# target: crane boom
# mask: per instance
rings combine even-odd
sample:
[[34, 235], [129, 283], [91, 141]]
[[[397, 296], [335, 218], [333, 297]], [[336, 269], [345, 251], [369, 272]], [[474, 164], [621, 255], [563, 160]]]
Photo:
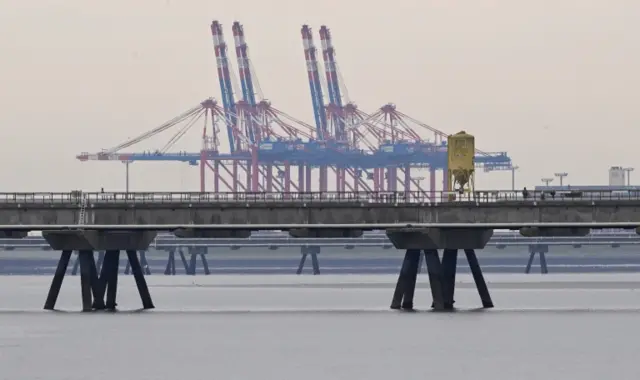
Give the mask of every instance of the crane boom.
[[230, 147], [231, 153], [235, 152], [237, 146], [235, 140], [234, 131], [237, 121], [237, 114], [229, 68], [230, 64], [227, 55], [227, 49], [221, 25], [219, 22], [214, 20], [211, 25], [211, 29], [214, 45], [215, 54], [224, 110], [225, 110], [225, 119]]
[[[323, 25], [320, 29], [320, 34], [323, 57], [330, 101], [337, 108], [342, 115], [342, 108], [343, 110], [342, 97], [338, 77], [334, 50], [329, 29]], [[343, 118], [339, 117], [337, 120], [337, 129], [335, 132], [337, 141], [344, 141], [348, 138], [345, 134], [345, 127]]]
[[317, 136], [318, 140], [326, 140], [326, 134], [327, 122], [324, 107], [324, 103], [323, 94], [320, 82], [318, 70], [318, 64], [316, 56], [316, 49], [314, 45], [311, 28], [304, 24], [301, 31], [302, 35], [305, 56], [313, 105], [316, 124]]

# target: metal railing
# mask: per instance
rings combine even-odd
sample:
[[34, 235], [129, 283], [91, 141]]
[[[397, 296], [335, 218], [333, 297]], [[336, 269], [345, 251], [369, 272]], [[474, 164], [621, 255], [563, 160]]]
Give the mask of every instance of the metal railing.
[[[151, 245], [155, 247], [177, 245], [212, 245], [220, 244], [246, 246], [258, 244], [264, 246], [288, 244], [306, 245], [330, 243], [334, 244], [359, 246], [363, 244], [378, 245], [391, 244], [386, 235], [382, 234], [380, 236], [372, 237], [344, 238], [294, 238], [289, 236], [275, 237], [224, 238], [181, 238], [170, 236], [157, 237]], [[508, 234], [495, 234], [489, 241], [494, 245], [519, 243], [532, 244], [558, 244], [562, 243], [573, 244], [586, 244], [598, 242], [615, 244], [616, 243], [640, 243], [640, 236], [634, 233], [621, 233], [617, 234], [590, 234], [585, 236], [529, 237]], [[1, 244], [25, 247], [35, 247], [47, 244], [43, 237], [27, 237], [25, 238], [8, 238], [0, 239]]]
[[[289, 240], [304, 241], [339, 241], [348, 244], [365, 241], [369, 242], [386, 243], [390, 243], [385, 232], [371, 233], [365, 232], [361, 237], [315, 238], [292, 238], [289, 233], [283, 232], [276, 234], [264, 234], [263, 231], [253, 231], [250, 237], [246, 238], [181, 238], [171, 234], [164, 233], [160, 232], [154, 240], [155, 244], [164, 244], [174, 242], [183, 242], [200, 241], [207, 242], [222, 241], [239, 242], [256, 241], [272, 243], [284, 242]], [[576, 237], [554, 236], [531, 237], [523, 236], [517, 231], [508, 231], [494, 232], [491, 241], [507, 241], [518, 240], [518, 241], [538, 239], [540, 241], [562, 241], [572, 239], [593, 240], [611, 239], [618, 240], [640, 240], [640, 236], [634, 231], [621, 230], [620, 232], [610, 232], [604, 233], [597, 230], [592, 230], [588, 235]], [[24, 238], [0, 238], [0, 242], [22, 244], [38, 244], [46, 242], [41, 235], [39, 236], [28, 236]]]
[[[332, 239], [285, 239], [279, 242], [267, 242], [246, 240], [234, 241], [223, 239], [194, 240], [186, 239], [186, 241], [154, 242], [150, 245], [151, 248], [160, 249], [183, 247], [209, 247], [242, 248], [298, 247], [305, 246], [338, 247], [374, 247], [384, 249], [393, 247], [390, 242], [374, 242], [363, 240], [354, 242], [336, 241]], [[542, 244], [552, 246], [605, 246], [640, 245], [640, 238], [632, 239], [628, 238], [618, 239], [589, 239], [573, 237], [567, 237], [562, 239], [552, 238], [530, 238], [512, 239], [504, 241], [498, 240], [490, 240], [486, 246], [496, 247], [528, 246]], [[0, 239], [0, 249], [49, 249], [50, 245], [45, 242], [10, 242]]]
[[134, 204], [157, 203], [214, 203], [231, 202], [254, 203], [272, 203], [291, 202], [306, 203], [327, 202], [395, 204], [436, 204], [448, 202], [470, 202], [481, 203], [504, 202], [556, 202], [601, 201], [640, 201], [640, 191], [635, 190], [619, 191], [536, 191], [490, 190], [461, 193], [437, 191], [432, 200], [430, 193], [421, 191], [337, 192], [254, 192], [250, 193], [214, 192], [90, 192], [73, 191], [66, 193], [45, 192], [33, 193], [0, 193], [0, 204], [75, 204], [80, 205], [84, 196], [90, 204], [101, 203], [121, 203]]
[[[152, 248], [159, 249], [188, 247], [229, 248], [235, 249], [250, 248], [269, 248], [273, 247], [282, 248], [293, 248], [305, 246], [308, 244], [296, 242], [284, 243], [276, 245], [270, 245], [262, 243], [251, 243], [237, 244], [217, 243], [167, 244], [159, 247], [151, 246]], [[605, 246], [609, 247], [616, 246], [630, 246], [640, 244], [636, 241], [627, 241], [623, 242], [611, 241], [599, 241], [595, 242], [565, 242], [543, 243], [552, 246], [571, 246], [575, 245], [586, 246]], [[314, 244], [314, 246], [352, 249], [357, 248], [366, 248], [389, 249], [394, 247], [391, 245], [381, 245], [374, 243], [344, 244], [340, 243], [332, 243], [322, 243]], [[0, 243], [0, 250], [17, 249], [50, 250], [49, 244], [44, 244], [31, 246], [6, 244]], [[494, 242], [488, 242], [487, 247], [526, 247], [537, 244], [528, 242], [514, 242], [505, 244]]]

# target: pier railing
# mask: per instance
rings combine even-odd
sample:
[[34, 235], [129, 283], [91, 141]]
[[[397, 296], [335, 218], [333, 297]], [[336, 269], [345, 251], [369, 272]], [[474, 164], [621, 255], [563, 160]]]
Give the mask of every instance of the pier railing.
[[[180, 238], [173, 236], [157, 237], [150, 247], [161, 249], [171, 247], [195, 246], [204, 247], [293, 247], [312, 245], [342, 247], [390, 247], [391, 243], [385, 234], [375, 237], [343, 238], [295, 238], [287, 236], [273, 238], [253, 236], [249, 238]], [[640, 244], [640, 236], [634, 233], [624, 233], [592, 234], [580, 237], [563, 236], [559, 237], [530, 237], [501, 233], [496, 233], [489, 241], [489, 246], [516, 246], [537, 244], [558, 245], [635, 245]], [[0, 239], [0, 248], [16, 248], [33, 249], [50, 247], [42, 237], [29, 237], [21, 239], [16, 238]]]
[[640, 200], [640, 191], [635, 190], [621, 191], [536, 191], [489, 190], [462, 193], [437, 191], [433, 196], [428, 192], [417, 191], [341, 192], [257, 192], [250, 193], [240, 192], [129, 192], [88, 192], [74, 191], [66, 193], [45, 192], [29, 193], [0, 193], [0, 203], [80, 204], [84, 197], [89, 203], [132, 203], [136, 204], [155, 203], [216, 203], [221, 202], [266, 203], [272, 202], [276, 203], [289, 202], [306, 203], [327, 202], [397, 204], [401, 203], [422, 204], [436, 204], [448, 202], [473, 202], [480, 203], [503, 202], [557, 202], [614, 201]]

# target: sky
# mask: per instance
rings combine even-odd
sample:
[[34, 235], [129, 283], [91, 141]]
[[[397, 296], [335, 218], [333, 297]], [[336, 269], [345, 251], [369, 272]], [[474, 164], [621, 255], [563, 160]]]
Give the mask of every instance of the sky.
[[[221, 99], [209, 26], [214, 19], [222, 22], [228, 45], [233, 45], [231, 25], [235, 20], [243, 23], [252, 62], [264, 96], [277, 108], [313, 125], [313, 117], [300, 31], [302, 24], [310, 24], [319, 49], [319, 27], [326, 24], [331, 30], [337, 58], [349, 99], [369, 113], [392, 101], [400, 111], [449, 134], [464, 130], [476, 136], [476, 146], [485, 151], [506, 151], [520, 168], [516, 175], [517, 187], [540, 185], [540, 179], [564, 170], [570, 184], [607, 184], [609, 166], [636, 166], [640, 118], [637, 92], [640, 87], [640, 22], [640, 2], [632, 0], [599, 1], [593, 0], [393, 0], [258, 1], [150, 0], [91, 2], [76, 0], [0, 0], [0, 129], [4, 138], [0, 154], [3, 191], [45, 192], [78, 189], [120, 191], [125, 187], [125, 165], [119, 162], [78, 162], [76, 154], [107, 149], [157, 126], [210, 97]], [[199, 168], [177, 163], [138, 163], [130, 165], [130, 190], [135, 191], [198, 191]], [[476, 187], [483, 189], [510, 189], [512, 172], [478, 173]], [[201, 128], [197, 127], [175, 145], [175, 150], [199, 151], [201, 144]], [[171, 136], [171, 132], [130, 149], [138, 151], [161, 148]]]

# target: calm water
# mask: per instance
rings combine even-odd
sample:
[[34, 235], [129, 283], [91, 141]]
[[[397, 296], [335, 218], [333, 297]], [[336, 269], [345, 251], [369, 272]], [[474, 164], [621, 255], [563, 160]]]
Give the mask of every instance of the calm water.
[[[387, 310], [396, 276], [374, 275], [328, 276], [148, 276], [157, 309], [143, 313], [134, 310], [141, 305], [131, 277], [121, 276], [119, 303], [123, 312], [80, 314], [78, 277], [66, 277], [58, 307], [66, 312], [43, 312], [41, 308], [51, 279], [45, 276], [0, 278], [0, 379], [249, 379], [421, 379], [445, 376], [449, 379], [639, 379], [640, 369], [636, 363], [640, 350], [636, 333], [640, 314], [640, 274], [527, 275], [488, 274], [496, 309], [478, 312], [479, 299], [468, 276], [460, 276], [456, 300], [462, 311], [448, 314], [428, 312], [406, 313]], [[431, 301], [427, 282], [423, 275], [416, 296], [416, 306], [426, 308]]]

